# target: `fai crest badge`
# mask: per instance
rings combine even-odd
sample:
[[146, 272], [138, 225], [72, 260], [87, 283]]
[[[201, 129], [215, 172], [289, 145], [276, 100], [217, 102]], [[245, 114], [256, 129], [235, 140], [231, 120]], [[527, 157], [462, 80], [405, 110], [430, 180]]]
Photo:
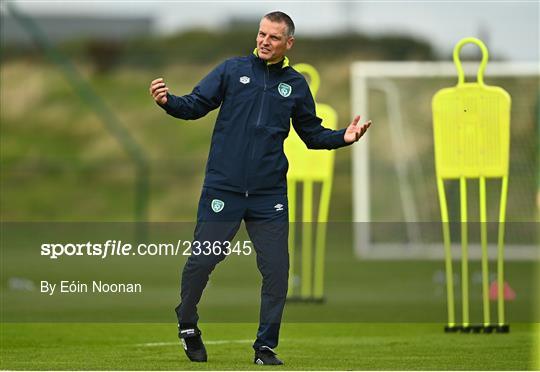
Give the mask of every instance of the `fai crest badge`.
[[281, 96], [286, 97], [290, 96], [290, 95], [292, 92], [292, 87], [289, 85], [285, 83], [280, 83], [278, 87], [278, 92], [279, 92]]
[[211, 207], [214, 212], [217, 213], [218, 213], [223, 210], [225, 203], [222, 201], [218, 199], [213, 199], [211, 203]]

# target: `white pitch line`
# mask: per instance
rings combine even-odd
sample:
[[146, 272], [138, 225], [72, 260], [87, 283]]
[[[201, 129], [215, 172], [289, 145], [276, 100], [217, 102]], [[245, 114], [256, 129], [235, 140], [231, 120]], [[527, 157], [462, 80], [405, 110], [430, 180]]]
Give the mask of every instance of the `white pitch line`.
[[[205, 341], [203, 342], [207, 345], [216, 345], [234, 343], [251, 343], [254, 341], [252, 340], [244, 339], [242, 340], [213, 340]], [[171, 346], [176, 345], [181, 346], [181, 344], [178, 340], [178, 342], [157, 342], [149, 343], [135, 344], [135, 346], [142, 347], [152, 347], [167, 346]]]

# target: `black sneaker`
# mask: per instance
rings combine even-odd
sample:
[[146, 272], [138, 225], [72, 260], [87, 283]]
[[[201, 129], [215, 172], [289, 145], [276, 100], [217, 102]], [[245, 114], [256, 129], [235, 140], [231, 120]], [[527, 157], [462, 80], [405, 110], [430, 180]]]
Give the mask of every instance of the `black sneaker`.
[[262, 346], [257, 350], [255, 352], [254, 363], [260, 365], [282, 365], [285, 363], [276, 357], [277, 354], [270, 347], [266, 346]]
[[207, 362], [207, 355], [205, 347], [201, 337], [201, 331], [195, 327], [190, 329], [186, 329], [180, 330], [178, 336], [182, 343], [185, 352], [190, 361], [195, 362]]

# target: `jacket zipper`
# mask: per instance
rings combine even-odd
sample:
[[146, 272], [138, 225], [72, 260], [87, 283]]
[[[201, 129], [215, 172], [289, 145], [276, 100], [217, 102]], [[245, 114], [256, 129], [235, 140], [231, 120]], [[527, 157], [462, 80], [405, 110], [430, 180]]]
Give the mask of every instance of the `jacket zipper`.
[[[261, 100], [260, 108], [255, 128], [259, 127], [264, 107], [265, 98], [267, 87], [267, 74], [269, 80], [269, 70], [268, 65], [265, 66], [266, 70], [265, 73], [263, 77], [264, 86], [262, 95]], [[255, 148], [252, 143], [251, 146], [251, 152], [250, 161], [253, 161], [254, 157], [254, 154]], [[246, 170], [246, 183], [245, 181], [246, 187], [245, 195], [246, 199], [249, 195], [249, 191], [248, 193], [247, 186], [248, 173]], [[249, 166], [248, 164], [248, 168], [249, 170]]]
[[261, 119], [264, 106], [264, 100], [266, 92], [267, 86], [267, 80], [266, 78], [268, 73], [268, 79], [269, 77], [269, 69], [267, 65], [263, 80], [264, 82], [264, 86], [263, 93], [261, 99], [261, 104], [260, 109], [257, 120], [256, 125], [257, 128], [260, 124]]

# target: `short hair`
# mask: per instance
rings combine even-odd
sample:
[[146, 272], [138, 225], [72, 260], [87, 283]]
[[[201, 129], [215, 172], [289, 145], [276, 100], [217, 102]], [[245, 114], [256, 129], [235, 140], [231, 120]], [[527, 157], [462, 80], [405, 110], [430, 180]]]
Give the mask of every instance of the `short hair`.
[[293, 36], [295, 31], [295, 27], [294, 23], [290, 17], [286, 14], [280, 11], [274, 11], [267, 14], [262, 17], [274, 22], [282, 22], [286, 24], [287, 30], [287, 36]]

